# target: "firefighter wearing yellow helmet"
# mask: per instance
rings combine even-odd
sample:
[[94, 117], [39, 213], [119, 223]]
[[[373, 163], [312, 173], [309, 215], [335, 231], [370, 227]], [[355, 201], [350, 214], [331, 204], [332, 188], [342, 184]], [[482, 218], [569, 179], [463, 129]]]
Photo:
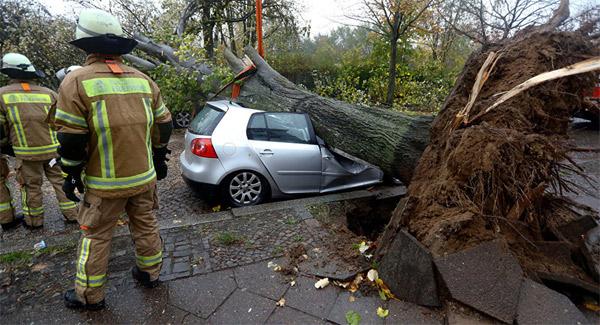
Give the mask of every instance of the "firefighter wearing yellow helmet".
[[144, 286], [151, 288], [157, 286], [162, 260], [162, 242], [153, 209], [158, 207], [156, 192], [156, 180], [166, 177], [167, 169], [166, 163], [167, 145], [172, 129], [171, 115], [162, 100], [159, 88], [148, 76], [133, 68], [123, 64], [121, 55], [131, 52], [137, 42], [124, 36], [118, 20], [107, 12], [95, 9], [84, 9], [80, 14], [76, 30], [76, 39], [70, 43], [86, 52], [88, 56], [83, 67], [69, 73], [61, 83], [55, 119], [60, 145], [61, 164], [68, 175], [63, 187], [70, 197], [75, 198], [75, 189], [82, 193], [85, 185], [85, 193], [78, 217], [82, 232], [76, 264], [75, 289], [68, 290], [64, 296], [66, 307], [91, 310], [104, 308], [104, 293], [112, 234], [120, 212], [125, 210], [129, 218], [129, 226], [135, 243], [136, 263], [132, 270], [133, 277]]
[[[49, 89], [35, 84], [34, 79], [44, 76], [43, 72], [36, 70], [27, 57], [17, 53], [8, 53], [2, 57], [1, 72], [11, 78], [9, 85], [0, 88], [0, 142], [2, 142], [2, 153], [15, 156], [16, 179], [21, 188], [21, 200], [25, 226], [32, 228], [39, 228], [43, 226], [44, 217], [43, 194], [41, 190], [44, 174], [52, 184], [59, 202], [60, 208], [67, 222], [76, 222], [76, 203], [68, 199], [62, 189], [63, 180], [60, 168], [53, 159], [57, 157], [58, 140], [55, 133], [46, 122], [48, 112], [56, 103], [57, 97], [56, 93]], [[18, 222], [14, 215], [9, 192], [5, 184], [8, 169], [5, 158], [0, 160], [0, 168], [0, 223], [5, 230], [16, 226]]]

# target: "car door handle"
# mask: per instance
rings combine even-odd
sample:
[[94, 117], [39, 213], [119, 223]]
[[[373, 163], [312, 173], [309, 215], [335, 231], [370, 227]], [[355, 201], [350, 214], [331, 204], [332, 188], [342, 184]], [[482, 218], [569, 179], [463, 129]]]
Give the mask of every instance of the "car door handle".
[[263, 155], [272, 155], [275, 154], [271, 151], [273, 150], [268, 149], [266, 149], [262, 151], [258, 154]]

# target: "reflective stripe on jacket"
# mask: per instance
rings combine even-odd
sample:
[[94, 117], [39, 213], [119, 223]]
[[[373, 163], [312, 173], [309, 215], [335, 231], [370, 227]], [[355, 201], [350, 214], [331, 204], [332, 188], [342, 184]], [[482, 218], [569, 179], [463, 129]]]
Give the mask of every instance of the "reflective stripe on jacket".
[[50, 159], [57, 156], [56, 152], [59, 145], [56, 136], [56, 132], [51, 129], [46, 121], [49, 110], [56, 104], [57, 96], [52, 90], [25, 81], [21, 82], [13, 80], [7, 86], [0, 88], [0, 126], [8, 137], [8, 141], [12, 144], [16, 157], [25, 160], [32, 160], [37, 161]]
[[152, 160], [153, 135], [158, 133], [154, 124], [171, 122], [171, 115], [161, 99], [159, 88], [149, 77], [135, 69], [122, 64], [120, 58], [110, 58], [118, 61], [123, 73], [113, 74], [105, 62], [105, 57], [89, 55], [84, 67], [71, 72], [62, 82], [59, 92], [59, 97], [54, 120], [58, 132], [81, 134], [89, 134], [88, 155], [85, 172], [85, 183], [88, 189], [101, 197], [125, 197], [135, 195], [144, 191], [155, 184], [156, 176]]

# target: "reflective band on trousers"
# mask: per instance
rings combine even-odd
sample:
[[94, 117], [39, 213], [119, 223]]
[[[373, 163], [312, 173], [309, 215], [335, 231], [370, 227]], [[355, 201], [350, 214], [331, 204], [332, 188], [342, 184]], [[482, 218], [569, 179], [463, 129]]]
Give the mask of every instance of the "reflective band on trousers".
[[50, 95], [46, 94], [21, 93], [8, 93], [3, 95], [3, 100], [6, 105], [14, 104], [29, 103], [40, 103], [51, 104], [52, 100]]
[[100, 157], [101, 171], [102, 178], [115, 178], [113, 151], [112, 136], [107, 113], [105, 101], [102, 100], [92, 103], [92, 122], [98, 138], [98, 149]]
[[26, 192], [23, 188], [21, 191], [22, 206], [23, 214], [30, 217], [34, 217], [43, 215], [44, 211], [43, 206], [41, 207], [33, 208], [28, 206], [27, 203], [27, 196]]
[[158, 251], [160, 252], [152, 256], [144, 256], [136, 255], [137, 261], [138, 266], [143, 267], [148, 267], [153, 266], [162, 262], [162, 251]]
[[150, 170], [141, 174], [136, 175], [128, 177], [114, 178], [109, 178], [95, 177], [87, 175], [85, 177], [86, 185], [91, 188], [95, 189], [104, 190], [121, 189], [125, 189], [138, 186], [143, 185], [148, 183], [154, 179], [156, 175], [154, 168], [151, 168]]
[[56, 144], [46, 145], [48, 146], [28, 147], [13, 147], [13, 149], [16, 154], [25, 155], [34, 155], [41, 154], [52, 153], [56, 152], [59, 145], [57, 142]]
[[68, 201], [66, 202], [59, 202], [59, 206], [61, 210], [65, 210], [69, 209], [76, 208], [76, 203], [72, 201]]
[[0, 212], [8, 211], [9, 210], [12, 208], [11, 202], [9, 200], [8, 202], [4, 202], [0, 203]]
[[77, 263], [76, 284], [85, 287], [99, 287], [103, 285], [106, 281], [106, 274], [96, 275], [86, 275], [86, 265], [89, 258], [90, 252], [91, 240], [87, 238], [83, 238], [81, 243], [81, 247]]
[[85, 92], [88, 97], [92, 97], [102, 95], [109, 95], [126, 94], [141, 93], [150, 94], [151, 90], [149, 82], [145, 79], [141, 78], [94, 78], [82, 82]]
[[82, 117], [66, 112], [60, 109], [57, 109], [55, 114], [55, 118], [64, 122], [68, 124], [85, 128], [89, 127], [88, 126], [87, 121]]

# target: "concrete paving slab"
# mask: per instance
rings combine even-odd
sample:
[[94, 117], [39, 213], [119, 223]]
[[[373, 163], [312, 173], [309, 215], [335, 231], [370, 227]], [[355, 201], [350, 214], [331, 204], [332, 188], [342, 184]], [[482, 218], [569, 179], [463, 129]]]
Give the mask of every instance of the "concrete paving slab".
[[517, 317], [517, 324], [521, 325], [536, 324], [584, 324], [588, 323], [587, 319], [567, 297], [563, 295], [529, 279], [525, 279], [523, 283], [521, 291]]
[[379, 272], [381, 277], [395, 295], [399, 298], [403, 300], [421, 305], [430, 306], [439, 306], [440, 302], [438, 297], [437, 284], [433, 266], [433, 261], [431, 255], [428, 250], [411, 235], [407, 232], [403, 230], [396, 236], [391, 247], [380, 263]]
[[406, 301], [392, 300], [388, 300], [387, 309], [389, 309], [389, 315], [385, 319], [385, 324], [437, 324], [443, 324], [443, 319], [441, 315], [431, 310]]
[[[196, 316], [196, 315], [189, 313], [183, 320], [181, 323], [181, 324], [186, 325], [199, 325], [208, 324], [208, 321]], [[178, 324], [176, 323], [170, 323], [173, 324]]]
[[323, 320], [290, 307], [285, 306], [276, 308], [275, 310], [269, 318], [266, 324], [273, 325], [320, 325], [329, 324]]
[[[239, 267], [233, 270], [235, 275], [236, 281], [240, 289], [247, 289], [251, 292], [278, 301], [283, 296], [289, 286], [285, 278], [279, 273], [267, 268], [268, 261], [262, 261], [250, 265]], [[285, 261], [282, 258], [271, 260], [280, 265]]]
[[286, 305], [320, 318], [325, 319], [328, 315], [335, 302], [339, 292], [339, 289], [330, 285], [322, 289], [317, 289], [314, 287], [314, 283], [319, 280], [302, 276], [301, 276], [296, 279], [296, 285], [290, 288], [286, 293], [284, 297], [286, 300]]
[[[347, 324], [346, 317], [346, 313], [353, 310], [361, 316], [361, 324], [384, 324], [384, 320], [377, 315], [377, 311], [378, 307], [385, 308], [386, 302], [377, 297], [372, 296], [368, 297], [364, 297], [358, 292], [353, 294], [347, 291], [344, 291], [339, 294], [333, 307], [326, 320], [340, 324]], [[350, 297], [354, 297], [354, 301], [350, 301]]]
[[507, 323], [512, 323], [516, 315], [523, 273], [517, 260], [510, 252], [504, 242], [497, 240], [484, 243], [472, 248], [440, 258], [435, 259], [435, 263], [452, 297], [457, 300], [480, 311]]
[[272, 300], [259, 296], [249, 292], [238, 289], [229, 297], [208, 320], [212, 324], [264, 324], [273, 311], [276, 307], [276, 302]]
[[208, 318], [236, 288], [233, 272], [229, 270], [222, 271], [169, 282], [169, 302], [173, 305], [203, 318]]

